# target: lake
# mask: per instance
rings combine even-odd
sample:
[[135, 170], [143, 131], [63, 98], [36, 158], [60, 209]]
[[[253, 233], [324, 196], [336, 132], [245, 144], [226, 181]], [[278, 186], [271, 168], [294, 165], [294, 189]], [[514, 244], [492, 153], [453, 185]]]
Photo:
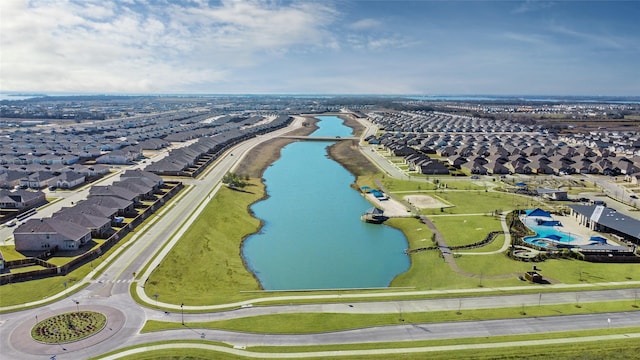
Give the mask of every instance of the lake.
[[[272, 164], [264, 173], [268, 199], [255, 203], [251, 208], [257, 218], [263, 220], [264, 224], [260, 232], [247, 238], [243, 244], [242, 255], [249, 268], [256, 276], [265, 290], [292, 290], [387, 287], [395, 276], [408, 270], [410, 262], [404, 251], [408, 246], [407, 240], [401, 231], [388, 226], [364, 223], [360, 219], [360, 215], [373, 206], [350, 186], [356, 178], [337, 162], [327, 157], [327, 148], [334, 142], [301, 141], [292, 143], [282, 149], [281, 158]], [[341, 119], [333, 116], [320, 116], [319, 128], [311, 136], [351, 136], [351, 129], [343, 125]]]

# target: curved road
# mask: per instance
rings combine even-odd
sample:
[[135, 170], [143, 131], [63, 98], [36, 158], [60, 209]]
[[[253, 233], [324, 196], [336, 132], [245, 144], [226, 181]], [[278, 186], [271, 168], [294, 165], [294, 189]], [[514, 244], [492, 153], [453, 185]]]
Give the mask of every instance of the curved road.
[[[67, 296], [73, 289], [36, 302], [0, 309], [13, 312], [0, 315], [0, 359], [40, 359], [56, 355], [56, 359], [84, 359], [128, 346], [163, 340], [204, 339], [224, 342], [241, 347], [259, 345], [270, 346], [355, 343], [457, 338], [463, 337], [537, 333], [542, 332], [634, 326], [640, 323], [640, 312], [566, 316], [542, 318], [493, 320], [465, 322], [463, 327], [457, 322], [447, 323], [412, 324], [377, 327], [346, 331], [299, 335], [258, 334], [185, 328], [177, 330], [140, 334], [140, 329], [149, 319], [182, 322], [182, 313], [173, 311], [168, 313], [143, 307], [130, 298], [129, 288], [134, 279], [134, 272], [139, 273], [165, 243], [169, 243], [149, 267], [135, 288], [141, 290], [145, 279], [181, 234], [171, 234], [197, 216], [194, 205], [201, 206], [214, 194], [221, 179], [252, 147], [263, 141], [288, 132], [290, 127], [250, 140], [232, 149], [234, 156], [224, 156], [201, 178], [193, 181], [191, 187], [182, 192], [164, 208], [122, 248], [76, 286], [89, 282], [87, 287]], [[403, 313], [414, 312], [531, 306], [552, 304], [583, 303], [637, 298], [637, 289], [500, 296], [483, 296], [471, 298], [454, 298], [457, 291], [485, 293], [499, 289], [468, 289], [448, 292], [453, 298], [433, 300], [385, 301], [351, 303], [240, 307], [242, 304], [202, 307], [189, 307], [190, 310], [224, 307], [231, 310], [221, 312], [197, 314], [184, 314], [184, 322], [216, 320], [265, 314], [315, 312], [370, 313], [398, 313], [401, 319]], [[30, 328], [40, 319], [60, 312], [73, 311], [77, 308], [100, 310], [109, 314], [107, 327], [95, 336], [74, 343], [49, 345], [36, 343], [29, 335]], [[138, 291], [148, 302], [179, 310], [179, 305], [158, 303], [160, 299], [149, 299], [142, 291]], [[446, 291], [400, 293], [405, 295], [447, 293]], [[315, 299], [337, 299], [341, 295], [314, 296]], [[348, 299], [367, 298], [367, 294], [352, 294]], [[105, 268], [99, 279], [91, 280], [96, 271]], [[53, 300], [50, 304], [26, 310], [19, 310], [27, 306], [37, 306]], [[398, 296], [390, 292], [375, 296]], [[300, 126], [297, 120], [293, 126]], [[517, 290], [509, 288], [502, 291]]]

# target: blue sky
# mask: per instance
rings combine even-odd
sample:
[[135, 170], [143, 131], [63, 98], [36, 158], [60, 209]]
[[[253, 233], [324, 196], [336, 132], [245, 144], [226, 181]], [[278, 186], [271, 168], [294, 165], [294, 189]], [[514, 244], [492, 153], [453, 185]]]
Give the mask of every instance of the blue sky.
[[277, 1], [65, 0], [1, 0], [0, 8], [0, 91], [120, 93], [234, 93], [327, 94], [447, 94], [640, 95], [640, 2], [636, 1], [351, 1], [345, 0]]

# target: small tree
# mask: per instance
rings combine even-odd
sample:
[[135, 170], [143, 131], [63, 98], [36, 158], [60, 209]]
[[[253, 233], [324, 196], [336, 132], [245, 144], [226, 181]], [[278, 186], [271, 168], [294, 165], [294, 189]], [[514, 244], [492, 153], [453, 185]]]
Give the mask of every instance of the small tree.
[[225, 174], [222, 179], [222, 182], [230, 187], [235, 188], [243, 188], [248, 185], [247, 184], [246, 182], [242, 180], [241, 176], [238, 175], [232, 172], [228, 172], [230, 173]]

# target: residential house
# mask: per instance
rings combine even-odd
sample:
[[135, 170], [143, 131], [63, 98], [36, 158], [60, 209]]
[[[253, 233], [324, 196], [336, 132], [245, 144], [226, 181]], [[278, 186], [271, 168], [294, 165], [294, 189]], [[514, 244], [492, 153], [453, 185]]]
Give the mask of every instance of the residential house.
[[71, 171], [62, 172], [57, 178], [56, 183], [56, 187], [63, 189], [71, 189], [81, 185], [85, 182], [85, 176], [79, 173]]
[[10, 191], [1, 188], [0, 193], [0, 208], [5, 209], [24, 209], [38, 206], [46, 203], [46, 199], [45, 194], [41, 191], [29, 191], [21, 189]]
[[55, 173], [46, 171], [37, 171], [25, 177], [20, 180], [20, 186], [24, 188], [40, 189], [46, 187], [50, 186], [55, 183], [56, 177]]
[[88, 214], [81, 211], [81, 209], [75, 209], [74, 206], [63, 211], [55, 213], [52, 217], [52, 219], [67, 221], [84, 227], [91, 231], [91, 236], [97, 238], [107, 238], [115, 232], [111, 227], [111, 219], [107, 217]]
[[16, 251], [45, 251], [49, 249], [57, 248], [62, 251], [69, 250], [77, 250], [81, 246], [91, 240], [91, 234], [90, 230], [83, 226], [67, 221], [51, 218], [43, 218], [41, 219], [31, 219], [20, 225], [14, 231], [14, 239]]

